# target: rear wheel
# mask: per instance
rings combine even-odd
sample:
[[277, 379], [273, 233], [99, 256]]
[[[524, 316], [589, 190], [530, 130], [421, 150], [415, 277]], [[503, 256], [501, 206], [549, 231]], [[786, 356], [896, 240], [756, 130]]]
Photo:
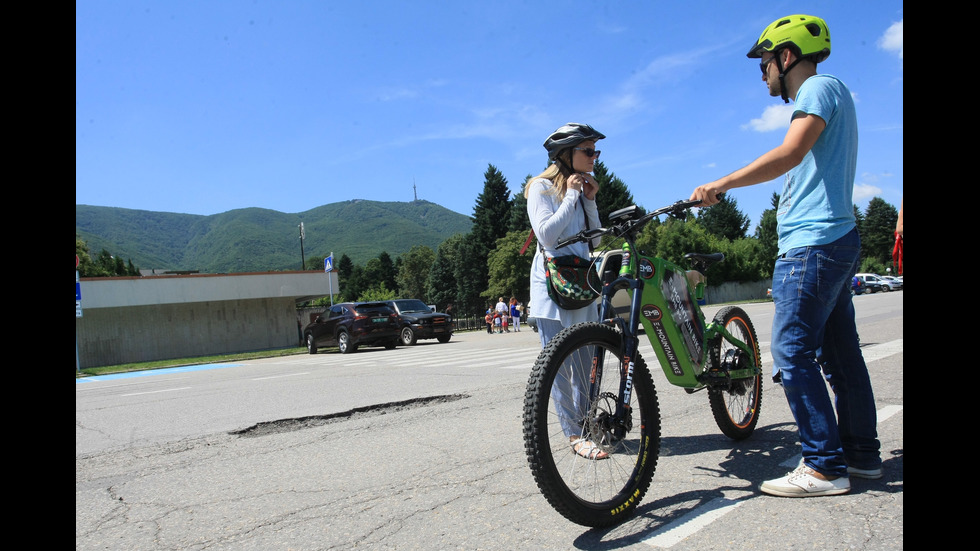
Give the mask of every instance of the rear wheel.
[[742, 309], [737, 307], [726, 307], [719, 311], [714, 318], [714, 322], [722, 325], [736, 339], [747, 344], [754, 354], [753, 358], [721, 337], [711, 352], [711, 368], [726, 372], [733, 370], [760, 368], [753, 377], [730, 380], [727, 388], [709, 388], [708, 394], [710, 404], [716, 423], [725, 435], [738, 441], [750, 437], [758, 423], [762, 397], [762, 382], [760, 353], [757, 336], [751, 321]]
[[[602, 527], [621, 523], [633, 513], [650, 485], [657, 465], [660, 442], [660, 412], [653, 381], [643, 359], [638, 355], [635, 362], [628, 413], [618, 426], [614, 420], [618, 401], [623, 351], [620, 333], [613, 327], [596, 323], [583, 323], [561, 330], [540, 354], [532, 370], [525, 395], [523, 427], [526, 454], [534, 479], [545, 498], [558, 512], [571, 521], [585, 526]], [[604, 458], [598, 459], [577, 455], [571, 440], [580, 438], [594, 444]], [[602, 374], [599, 388], [589, 397], [590, 377], [594, 359], [601, 360]]]
[[445, 335], [437, 337], [438, 342], [443, 343], [447, 343], [451, 340], [451, 335]]
[[306, 344], [309, 354], [317, 354], [317, 348], [314, 337], [311, 333], [306, 336]]

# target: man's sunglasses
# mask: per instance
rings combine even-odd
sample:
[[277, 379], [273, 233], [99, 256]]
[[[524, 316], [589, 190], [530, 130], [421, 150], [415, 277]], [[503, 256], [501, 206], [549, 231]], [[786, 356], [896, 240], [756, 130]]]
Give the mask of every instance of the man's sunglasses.
[[595, 157], [598, 158], [602, 151], [589, 148], [572, 148], [575, 150], [582, 151], [586, 157], [591, 158]]
[[775, 60], [776, 56], [774, 55], [765, 60], [760, 62], [760, 66], [763, 76], [767, 76], [767, 70], [770, 63]]

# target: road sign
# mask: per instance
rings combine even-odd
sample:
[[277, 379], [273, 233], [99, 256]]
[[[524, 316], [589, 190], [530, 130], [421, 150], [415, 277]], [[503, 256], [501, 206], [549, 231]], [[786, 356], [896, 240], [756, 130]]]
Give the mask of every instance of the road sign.
[[327, 257], [324, 260], [325, 272], [329, 272], [333, 270], [333, 259], [332, 255]]
[[79, 276], [79, 272], [76, 269], [76, 318], [82, 318], [81, 296], [81, 292]]

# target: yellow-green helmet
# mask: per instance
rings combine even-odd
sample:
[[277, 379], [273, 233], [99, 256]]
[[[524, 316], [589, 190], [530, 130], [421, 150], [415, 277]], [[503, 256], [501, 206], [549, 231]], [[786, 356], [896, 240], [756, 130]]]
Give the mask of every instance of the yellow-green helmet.
[[767, 27], [748, 52], [747, 57], [752, 58], [761, 58], [763, 51], [772, 52], [789, 46], [798, 57], [811, 57], [815, 63], [820, 63], [829, 57], [831, 49], [831, 43], [829, 29], [825, 21], [818, 17], [799, 14], [785, 17], [776, 20]]

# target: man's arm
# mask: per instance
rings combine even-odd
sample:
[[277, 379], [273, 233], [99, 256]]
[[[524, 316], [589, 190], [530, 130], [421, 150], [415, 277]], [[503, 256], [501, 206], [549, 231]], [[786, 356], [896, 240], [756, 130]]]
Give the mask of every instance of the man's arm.
[[705, 207], [719, 203], [718, 195], [731, 189], [753, 185], [775, 179], [789, 171], [800, 163], [819, 137], [826, 125], [825, 121], [817, 115], [808, 114], [798, 116], [792, 121], [782, 144], [764, 154], [748, 165], [722, 178], [696, 188], [689, 199], [700, 199]]

